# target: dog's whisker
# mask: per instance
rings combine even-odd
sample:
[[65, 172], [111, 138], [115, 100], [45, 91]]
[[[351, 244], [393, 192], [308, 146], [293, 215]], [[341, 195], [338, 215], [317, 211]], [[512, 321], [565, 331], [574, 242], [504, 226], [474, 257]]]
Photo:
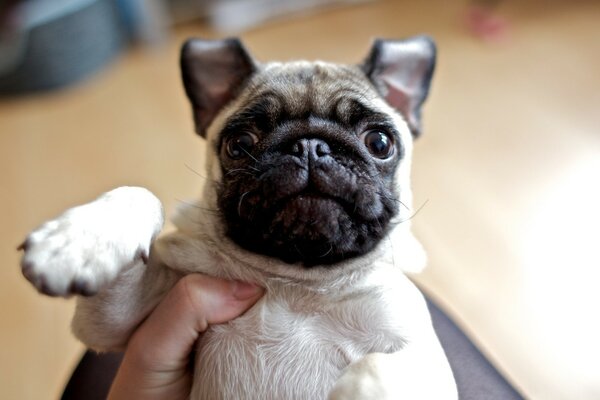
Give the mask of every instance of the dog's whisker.
[[246, 191], [248, 192], [245, 192], [241, 195], [239, 200], [237, 209], [238, 215], [239, 216], [241, 217], [242, 216], [241, 211], [243, 203], [244, 197], [250, 193], [250, 191]]
[[178, 198], [174, 199], [181, 203], [199, 210], [215, 214], [219, 212], [218, 210], [215, 210], [203, 207]]
[[[233, 169], [228, 171], [225, 175], [227, 176], [232, 174], [235, 173], [247, 174], [248, 175], [253, 176], [255, 175], [251, 172], [243, 168], [236, 168], [238, 169]], [[249, 168], [252, 168], [256, 170], [256, 169], [252, 167]]]
[[408, 207], [405, 203], [400, 200], [397, 200], [398, 202], [408, 210], [410, 211], [410, 207]]
[[245, 149], [242, 147], [239, 148], [247, 154], [245, 155], [247, 155], [258, 164], [260, 162]]
[[400, 204], [402, 206], [408, 210], [411, 211], [411, 208], [399, 199], [398, 199], [388, 196], [385, 194], [381, 192], [378, 192], [379, 195], [384, 198], [388, 200], [393, 201]]
[[398, 222], [399, 224], [402, 223], [406, 222], [414, 218], [425, 206], [429, 201], [429, 199], [426, 199], [419, 208], [417, 208], [415, 212], [409, 217], [406, 219], [402, 220]]
[[302, 257], [304, 257], [303, 253], [300, 250], [296, 244], [294, 244], [294, 247], [298, 254]]
[[333, 249], [333, 246], [330, 242], [330, 247], [328, 251], [325, 253], [319, 256], [320, 258], [324, 258], [325, 257], [331, 253]]
[[203, 175], [194, 169], [189, 165], [186, 163], [184, 163], [184, 166], [190, 171], [201, 178], [202, 178], [208, 181], [216, 182], [215, 180], [207, 177]]

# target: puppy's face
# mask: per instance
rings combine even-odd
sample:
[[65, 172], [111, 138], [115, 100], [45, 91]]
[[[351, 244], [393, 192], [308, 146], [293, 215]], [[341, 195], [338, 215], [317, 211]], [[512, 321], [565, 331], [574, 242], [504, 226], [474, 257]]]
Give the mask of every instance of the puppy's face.
[[226, 235], [244, 249], [305, 267], [334, 264], [369, 252], [385, 237], [402, 204], [398, 170], [410, 149], [411, 136], [419, 133], [419, 109], [428, 89], [435, 52], [431, 41], [425, 38], [416, 38], [408, 41], [377, 42], [366, 62], [360, 66], [351, 66], [303, 62], [257, 65], [236, 40], [214, 42], [192, 40], [185, 45], [182, 54], [182, 69], [187, 92], [193, 104], [197, 130], [208, 138], [219, 163], [216, 201]]

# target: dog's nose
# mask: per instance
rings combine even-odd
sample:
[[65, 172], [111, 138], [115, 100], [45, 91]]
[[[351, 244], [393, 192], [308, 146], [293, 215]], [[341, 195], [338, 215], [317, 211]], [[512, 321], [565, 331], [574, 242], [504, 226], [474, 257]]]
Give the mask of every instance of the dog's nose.
[[290, 154], [295, 156], [301, 158], [317, 159], [331, 154], [331, 150], [328, 144], [324, 140], [316, 138], [303, 138], [293, 143], [290, 149]]

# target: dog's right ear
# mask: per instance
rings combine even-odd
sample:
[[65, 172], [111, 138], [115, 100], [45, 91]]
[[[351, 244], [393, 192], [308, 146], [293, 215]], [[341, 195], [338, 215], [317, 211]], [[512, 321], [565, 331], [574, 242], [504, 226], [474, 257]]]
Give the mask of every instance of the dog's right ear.
[[428, 94], [436, 59], [436, 47], [434, 41], [426, 36], [417, 36], [402, 40], [376, 40], [368, 57], [361, 67], [367, 76], [390, 105], [400, 112], [406, 119], [414, 137], [419, 136], [421, 131], [421, 107]]
[[180, 61], [183, 81], [186, 93], [192, 104], [196, 132], [202, 136], [206, 136], [206, 130], [219, 111], [238, 94], [239, 90], [257, 68], [256, 63], [246, 50], [240, 40], [236, 39], [214, 40], [188, 39], [182, 47]]

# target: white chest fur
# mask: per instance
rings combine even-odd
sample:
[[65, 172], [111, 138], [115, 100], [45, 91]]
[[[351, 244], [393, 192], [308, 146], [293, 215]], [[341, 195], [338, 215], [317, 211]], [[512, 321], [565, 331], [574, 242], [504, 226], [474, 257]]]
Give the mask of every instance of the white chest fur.
[[361, 288], [346, 292], [316, 294], [304, 288], [281, 285], [276, 285], [251, 309], [241, 317], [227, 324], [212, 327], [202, 338], [198, 346], [192, 399], [324, 399], [344, 368], [369, 353], [378, 352], [388, 353], [398, 351], [404, 344], [403, 330], [395, 322], [399, 319], [390, 317], [395, 311], [388, 300], [391, 289], [402, 290], [397, 286]]

